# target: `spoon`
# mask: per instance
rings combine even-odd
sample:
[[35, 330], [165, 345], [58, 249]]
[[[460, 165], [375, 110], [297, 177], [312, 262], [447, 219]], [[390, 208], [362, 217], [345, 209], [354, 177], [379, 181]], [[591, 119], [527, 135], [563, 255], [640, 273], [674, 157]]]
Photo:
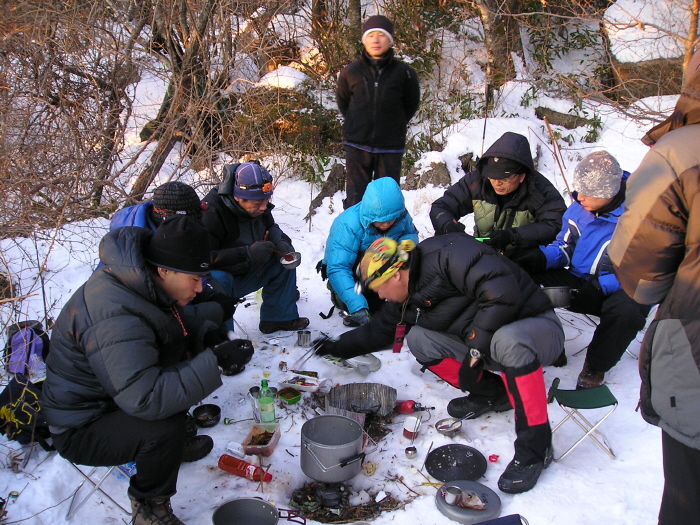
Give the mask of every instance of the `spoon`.
[[444, 424], [439, 427], [438, 426], [438, 430], [445, 431], [449, 431], [451, 430], [459, 423], [473, 415], [471, 412], [466, 415], [448, 424]]

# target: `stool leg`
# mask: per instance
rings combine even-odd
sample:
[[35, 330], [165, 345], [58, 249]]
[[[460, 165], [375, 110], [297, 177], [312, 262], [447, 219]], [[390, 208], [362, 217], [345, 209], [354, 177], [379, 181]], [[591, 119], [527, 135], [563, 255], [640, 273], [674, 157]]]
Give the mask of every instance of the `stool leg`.
[[[131, 512], [114, 500], [111, 496], [101, 489], [102, 484], [117, 466], [109, 467], [107, 471], [98, 481], [94, 481], [91, 477], [99, 467], [93, 467], [86, 476], [82, 470], [72, 463], [69, 462], [85, 479], [80, 483], [74, 492], [66, 517], [67, 520], [72, 519], [79, 510], [90, 498], [97, 490], [106, 497], [124, 513], [131, 516]], [[76, 504], [76, 499], [80, 490], [87, 481], [93, 485], [88, 494]]]

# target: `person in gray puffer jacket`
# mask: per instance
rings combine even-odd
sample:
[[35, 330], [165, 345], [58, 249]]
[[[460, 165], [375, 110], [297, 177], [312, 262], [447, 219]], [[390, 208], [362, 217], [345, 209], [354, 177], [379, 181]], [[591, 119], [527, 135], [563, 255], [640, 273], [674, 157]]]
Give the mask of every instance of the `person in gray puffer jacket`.
[[174, 494], [186, 438], [186, 411], [222, 385], [218, 366], [225, 366], [231, 357], [239, 354], [240, 341], [223, 341], [216, 332], [216, 321], [188, 318], [183, 307], [202, 289], [202, 277], [208, 273], [210, 253], [207, 233], [200, 222], [187, 216], [175, 216], [164, 220], [155, 233], [136, 227], [124, 227], [109, 232], [100, 242], [100, 259], [105, 264], [78, 289], [64, 306], [52, 330], [51, 347], [41, 399], [42, 412], [49, 426], [54, 444], [60, 455], [74, 463], [93, 466], [113, 466], [135, 461], [137, 470], [130, 480], [129, 494], [135, 524], [183, 523], [172, 514], [169, 498]]
[[639, 365], [641, 379], [640, 406], [642, 415], [647, 422], [661, 427], [665, 483], [659, 516], [659, 525], [700, 525], [700, 313], [700, 197], [700, 61], [700, 50], [693, 55], [685, 69], [686, 81], [673, 113], [668, 119], [650, 130], [641, 140], [652, 148], [629, 178], [625, 208], [612, 237], [608, 252], [620, 283], [630, 297], [641, 304], [660, 304], [654, 320], [647, 329], [640, 352]]

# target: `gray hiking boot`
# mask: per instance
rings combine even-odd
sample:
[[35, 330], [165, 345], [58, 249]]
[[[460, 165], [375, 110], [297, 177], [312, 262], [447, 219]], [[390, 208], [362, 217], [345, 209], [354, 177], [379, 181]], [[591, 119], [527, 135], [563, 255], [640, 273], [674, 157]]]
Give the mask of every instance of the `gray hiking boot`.
[[131, 503], [132, 515], [132, 519], [130, 523], [134, 525], [186, 525], [182, 521], [177, 518], [173, 513], [170, 502], [170, 497], [165, 496], [142, 500], [138, 500], [133, 497], [130, 491], [127, 492]]

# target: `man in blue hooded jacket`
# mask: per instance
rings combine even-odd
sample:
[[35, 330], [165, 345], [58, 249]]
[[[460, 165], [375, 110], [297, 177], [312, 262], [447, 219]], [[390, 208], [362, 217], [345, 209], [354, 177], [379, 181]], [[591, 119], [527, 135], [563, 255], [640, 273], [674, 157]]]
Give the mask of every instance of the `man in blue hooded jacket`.
[[325, 265], [331, 291], [335, 296], [334, 304], [349, 314], [343, 321], [348, 326], [357, 326], [366, 324], [369, 320], [370, 314], [376, 312], [383, 302], [373, 291], [369, 290], [362, 294], [356, 292], [354, 271], [359, 261], [372, 242], [380, 237], [389, 237], [398, 242], [408, 239], [418, 244], [418, 233], [406, 208], [403, 195], [397, 182], [393, 178], [385, 177], [372, 182], [368, 185], [361, 202], [347, 209], [336, 218], [332, 224], [326, 246], [323, 264]]
[[621, 169], [616, 159], [606, 151], [598, 151], [588, 155], [577, 165], [574, 175], [574, 201], [564, 214], [562, 229], [553, 243], [522, 253], [516, 262], [531, 273], [534, 280], [545, 286], [567, 286], [577, 291], [568, 309], [575, 312], [600, 316], [600, 322], [588, 347], [584, 366], [577, 380], [577, 390], [601, 386], [606, 372], [614, 367], [638, 332], [644, 327], [650, 307], [636, 303], [625, 293], [613, 272], [607, 248], [624, 207], [626, 181], [629, 174]]

